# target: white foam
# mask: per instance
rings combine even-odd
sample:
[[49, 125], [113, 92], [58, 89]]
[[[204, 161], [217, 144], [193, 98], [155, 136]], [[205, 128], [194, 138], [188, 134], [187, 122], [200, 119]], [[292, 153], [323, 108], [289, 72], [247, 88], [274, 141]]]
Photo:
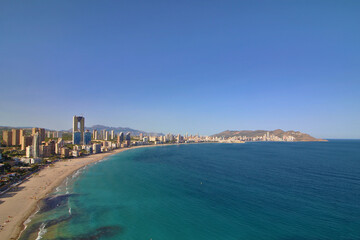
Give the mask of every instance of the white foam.
[[73, 179], [80, 175], [82, 171], [81, 170], [83, 169], [81, 169], [77, 170], [72, 176], [72, 180]]
[[25, 220], [23, 224], [24, 226], [24, 228], [19, 235], [18, 240], [22, 234], [28, 226], [28, 225], [31, 221], [32, 218], [38, 213], [40, 209], [39, 205], [37, 205], [38, 209]]
[[46, 227], [46, 224], [44, 223], [43, 222], [40, 226], [37, 238], [35, 239], [38, 240], [42, 239], [42, 237], [47, 231], [45, 227]]

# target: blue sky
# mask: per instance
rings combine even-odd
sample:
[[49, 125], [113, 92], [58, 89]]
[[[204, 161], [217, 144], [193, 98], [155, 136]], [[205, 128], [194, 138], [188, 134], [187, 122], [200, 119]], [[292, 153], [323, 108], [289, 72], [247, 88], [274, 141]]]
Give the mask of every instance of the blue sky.
[[53, 129], [71, 129], [72, 116], [82, 114], [86, 117], [86, 125], [100, 124], [160, 132], [213, 134], [228, 129], [270, 129], [299, 130], [322, 138], [360, 138], [360, 1], [291, 1], [136, 1], [6, 1], [0, 1], [0, 80], [1, 86], [0, 125], [23, 126], [40, 126]]

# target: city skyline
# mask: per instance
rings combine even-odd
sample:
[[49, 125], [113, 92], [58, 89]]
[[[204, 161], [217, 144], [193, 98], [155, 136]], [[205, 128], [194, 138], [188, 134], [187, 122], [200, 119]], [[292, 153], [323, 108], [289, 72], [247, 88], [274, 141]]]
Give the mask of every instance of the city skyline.
[[[59, 135], [63, 133], [72, 133], [72, 137], [74, 140], [74, 132], [79, 134], [75, 137], [78, 138], [77, 144], [82, 144], [83, 140], [81, 138], [86, 133], [98, 134], [99, 133], [102, 137], [103, 132], [109, 135], [112, 139], [118, 134], [124, 133], [121, 131], [130, 131], [139, 132], [134, 136], [165, 136], [170, 134], [172, 135], [199, 136], [205, 137], [212, 136], [216, 136], [225, 132], [267, 132], [269, 135], [269, 132], [296, 132], [304, 134], [301, 130], [285, 129], [253, 129], [229, 130], [229, 129], [219, 132], [210, 134], [206, 134], [194, 133], [184, 131], [175, 133], [176, 132], [157, 132], [151, 131], [147, 132], [140, 129], [135, 129], [128, 127], [122, 127], [106, 126], [97, 124], [92, 126], [83, 126], [85, 131], [74, 130], [74, 128], [66, 129], [59, 129], [41, 128], [44, 132], [43, 134], [47, 133], [49, 138], [54, 134]], [[20, 136], [18, 138], [19, 143], [21, 143], [21, 136], [23, 136], [23, 130], [38, 129], [38, 127], [24, 126], [0, 126], [0, 128], [5, 128], [2, 132], [12, 132], [14, 136], [14, 131], [20, 132]], [[315, 136], [310, 136], [316, 139], [327, 139]], [[15, 141], [13, 137], [10, 137], [10, 141], [14, 144]], [[73, 116], [74, 118], [79, 117], [83, 119], [85, 118], [82, 116]], [[125, 129], [123, 130], [112, 130], [114, 129]], [[347, 138], [350, 139], [359, 139], [357, 138]], [[327, 138], [330, 139], [337, 139], [335, 138]], [[312, 133], [305, 133], [310, 135]], [[75, 124], [73, 120], [73, 125]], [[100, 128], [101, 130], [97, 130]], [[107, 139], [107, 137], [104, 138]]]
[[225, 130], [270, 130], [279, 129], [305, 132], [319, 138], [360, 138], [360, 71], [358, 67], [360, 62], [360, 31], [358, 27], [360, 6], [359, 1], [296, 1], [207, 2], [170, 2], [155, 1], [148, 3], [117, 1], [96, 2], [78, 1], [71, 3], [62, 1], [17, 3], [12, 1], [1, 1], [0, 6], [0, 32], [6, 37], [0, 38], [0, 80], [3, 90], [0, 105], [0, 125], [15, 127], [41, 127], [57, 130], [70, 129], [72, 115], [83, 115], [88, 119], [86, 127], [98, 124], [115, 127], [128, 127], [148, 132], [216, 134]]

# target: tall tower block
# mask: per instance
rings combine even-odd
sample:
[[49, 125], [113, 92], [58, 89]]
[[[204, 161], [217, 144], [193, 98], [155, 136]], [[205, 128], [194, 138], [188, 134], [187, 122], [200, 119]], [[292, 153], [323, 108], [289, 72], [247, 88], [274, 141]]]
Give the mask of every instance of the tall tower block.
[[[74, 116], [73, 119], [73, 133], [78, 131], [82, 134], [80, 134], [81, 138], [81, 144], [85, 143], [84, 142], [84, 134], [85, 122], [85, 118], [82, 116]], [[80, 123], [80, 128], [79, 126]]]

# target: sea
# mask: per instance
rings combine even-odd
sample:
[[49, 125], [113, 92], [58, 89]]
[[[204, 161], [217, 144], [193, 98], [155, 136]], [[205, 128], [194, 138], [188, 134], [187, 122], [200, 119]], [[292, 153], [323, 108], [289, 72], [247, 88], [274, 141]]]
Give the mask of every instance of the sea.
[[149, 147], [128, 150], [81, 169], [70, 176], [56, 190], [40, 203], [38, 211], [30, 217], [20, 239], [77, 239], [158, 240], [332, 240], [360, 240], [360, 140], [330, 140], [326, 142], [249, 142], [242, 144], [208, 143]]

